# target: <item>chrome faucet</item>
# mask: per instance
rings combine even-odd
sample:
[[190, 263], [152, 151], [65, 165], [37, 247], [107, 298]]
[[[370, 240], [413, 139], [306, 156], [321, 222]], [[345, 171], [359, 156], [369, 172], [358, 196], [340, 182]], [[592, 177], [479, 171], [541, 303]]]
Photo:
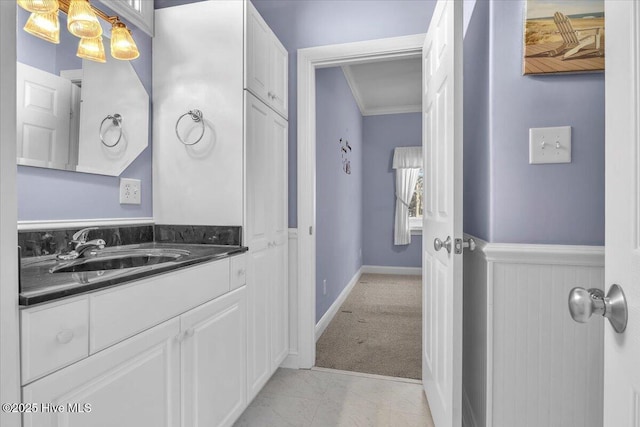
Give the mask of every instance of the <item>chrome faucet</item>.
[[72, 260], [81, 257], [86, 251], [94, 249], [104, 249], [106, 242], [102, 239], [96, 239], [87, 241], [88, 235], [90, 231], [99, 229], [96, 227], [89, 227], [80, 230], [73, 235], [71, 242], [76, 245], [73, 250], [65, 254], [58, 255], [58, 258], [64, 260]]

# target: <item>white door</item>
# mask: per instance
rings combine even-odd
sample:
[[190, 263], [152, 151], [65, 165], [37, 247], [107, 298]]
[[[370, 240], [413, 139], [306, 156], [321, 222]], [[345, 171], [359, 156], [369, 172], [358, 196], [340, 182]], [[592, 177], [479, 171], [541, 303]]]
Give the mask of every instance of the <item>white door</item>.
[[240, 415], [246, 406], [246, 288], [241, 288], [194, 309], [182, 316], [181, 322], [184, 335], [181, 348], [182, 360], [183, 426], [230, 426]]
[[604, 2], [607, 33], [606, 45], [607, 69], [605, 74], [606, 92], [606, 179], [605, 294], [613, 283], [623, 287], [629, 309], [627, 327], [623, 334], [616, 334], [607, 320], [605, 327], [605, 368], [604, 427], [640, 426], [640, 225], [639, 196], [640, 98], [640, 35], [640, 3], [633, 1]]
[[[438, 0], [423, 47], [423, 147], [425, 171], [425, 209], [423, 219], [423, 382], [436, 427], [461, 426], [462, 346], [462, 254], [456, 254], [456, 240], [462, 237], [462, 15], [462, 2], [449, 0]], [[436, 238], [442, 245], [438, 251], [435, 247]]]
[[66, 165], [69, 161], [69, 147], [71, 96], [71, 88], [72, 84], [69, 80], [41, 70], [18, 62], [17, 67], [17, 157], [40, 161], [44, 164], [53, 163], [59, 165]]

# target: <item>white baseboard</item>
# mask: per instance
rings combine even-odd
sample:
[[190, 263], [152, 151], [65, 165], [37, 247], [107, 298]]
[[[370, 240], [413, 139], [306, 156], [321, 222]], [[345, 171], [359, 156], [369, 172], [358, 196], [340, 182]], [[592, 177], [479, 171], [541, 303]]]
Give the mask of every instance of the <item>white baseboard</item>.
[[362, 267], [362, 273], [382, 274], [397, 275], [422, 275], [422, 267], [406, 267], [384, 266], [378, 266], [366, 265]]
[[477, 427], [476, 419], [471, 406], [466, 390], [462, 389], [462, 427]]
[[353, 288], [360, 278], [363, 272], [363, 267], [361, 267], [355, 274], [350, 281], [320, 320], [316, 325], [315, 330], [315, 341], [317, 342], [320, 337], [328, 326], [333, 318], [337, 313], [340, 307], [344, 302]]

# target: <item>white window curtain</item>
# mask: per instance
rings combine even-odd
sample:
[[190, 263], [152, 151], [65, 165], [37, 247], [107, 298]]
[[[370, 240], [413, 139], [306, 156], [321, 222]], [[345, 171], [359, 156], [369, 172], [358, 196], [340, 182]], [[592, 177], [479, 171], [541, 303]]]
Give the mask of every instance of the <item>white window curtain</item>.
[[422, 147], [396, 147], [394, 151], [393, 164], [393, 168], [396, 172], [396, 192], [395, 190], [396, 203], [394, 237], [394, 245], [407, 245], [411, 243], [411, 234], [409, 218], [409, 207], [418, 178], [420, 170], [423, 166], [422, 155]]

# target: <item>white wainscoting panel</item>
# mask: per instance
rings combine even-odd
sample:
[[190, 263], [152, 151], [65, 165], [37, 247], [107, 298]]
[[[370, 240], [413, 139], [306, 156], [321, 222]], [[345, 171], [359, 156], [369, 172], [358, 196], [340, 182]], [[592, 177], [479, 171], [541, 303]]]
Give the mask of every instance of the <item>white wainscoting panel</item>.
[[297, 228], [288, 228], [288, 269], [289, 299], [289, 354], [280, 366], [287, 368], [298, 369], [300, 366], [298, 359], [298, 335], [299, 331], [298, 324], [298, 277], [297, 272], [298, 236], [298, 232]]
[[571, 319], [567, 306], [568, 292], [575, 286], [604, 288], [604, 248], [575, 246], [504, 244], [489, 244], [483, 249], [487, 259], [488, 286], [487, 303], [487, 403], [486, 426], [503, 427], [527, 427], [550, 426], [575, 427], [598, 427], [602, 425], [603, 409], [603, 340], [604, 320], [596, 318], [585, 324], [578, 324]]

